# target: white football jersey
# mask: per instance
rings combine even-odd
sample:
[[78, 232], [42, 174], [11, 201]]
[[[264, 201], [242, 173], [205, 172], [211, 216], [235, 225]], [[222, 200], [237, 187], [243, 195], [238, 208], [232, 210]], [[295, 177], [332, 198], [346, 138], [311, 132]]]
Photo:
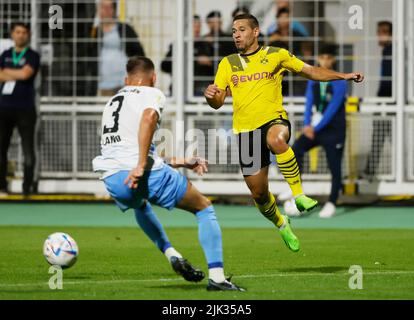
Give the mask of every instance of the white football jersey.
[[[104, 108], [102, 119], [101, 138], [101, 155], [97, 156], [93, 161], [93, 170], [105, 173], [114, 173], [121, 170], [131, 170], [137, 166], [139, 157], [139, 152], [138, 133], [143, 111], [149, 108], [154, 109], [158, 114], [159, 118], [158, 127], [161, 119], [161, 114], [165, 104], [166, 99], [164, 94], [157, 88], [142, 86], [126, 86], [119, 91], [116, 95], [111, 98]], [[157, 155], [154, 143], [152, 143], [150, 149], [149, 155], [154, 161], [153, 165], [151, 170], [159, 170], [165, 165], [163, 160]]]

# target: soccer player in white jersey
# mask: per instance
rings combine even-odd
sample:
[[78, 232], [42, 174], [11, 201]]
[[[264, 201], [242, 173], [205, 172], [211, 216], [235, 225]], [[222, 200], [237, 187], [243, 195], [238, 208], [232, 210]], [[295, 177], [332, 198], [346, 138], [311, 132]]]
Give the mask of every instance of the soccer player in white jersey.
[[152, 209], [151, 203], [170, 210], [176, 207], [193, 213], [197, 219], [199, 240], [208, 263], [209, 275], [207, 290], [230, 290], [245, 291], [224, 277], [221, 231], [211, 202], [204, 196], [181, 174], [173, 168], [184, 167], [193, 170], [199, 174], [207, 173], [207, 164], [202, 158], [183, 159], [171, 158], [166, 162], [157, 155], [153, 141], [153, 136], [160, 123], [161, 115], [166, 99], [163, 93], [154, 87], [156, 79], [153, 61], [144, 57], [135, 57], [128, 59], [125, 85], [106, 105], [103, 112], [102, 123], [101, 154], [93, 160], [94, 171], [101, 172], [106, 188], [122, 211], [133, 209], [138, 223], [145, 233], [166, 256], [176, 273], [182, 275], [186, 280], [197, 282], [204, 278], [204, 272], [195, 268], [173, 248], [160, 222]]

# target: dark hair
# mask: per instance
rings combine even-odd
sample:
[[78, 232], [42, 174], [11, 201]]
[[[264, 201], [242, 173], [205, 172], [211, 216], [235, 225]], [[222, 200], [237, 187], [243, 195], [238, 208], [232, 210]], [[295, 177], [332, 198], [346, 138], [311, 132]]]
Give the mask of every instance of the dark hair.
[[213, 10], [215, 11], [212, 11], [208, 14], [206, 18], [208, 19], [213, 18], [221, 18], [221, 12], [217, 10]]
[[247, 6], [243, 5], [241, 6], [239, 6], [234, 9], [232, 13], [232, 17], [234, 18], [237, 14], [239, 12], [241, 12], [249, 14], [250, 12], [249, 8]]
[[154, 64], [151, 59], [148, 58], [143, 56], [134, 56], [129, 59], [127, 63], [126, 68], [128, 75], [131, 75], [140, 72], [144, 73], [148, 73], [155, 70], [155, 68]]
[[325, 43], [321, 45], [320, 44], [319, 51], [319, 55], [323, 55], [325, 54], [335, 56], [337, 51], [337, 45], [332, 43]]
[[11, 32], [13, 32], [16, 27], [21, 27], [25, 28], [30, 34], [30, 28], [29, 24], [27, 24], [23, 22], [14, 22], [16, 23], [12, 23], [11, 28]]
[[251, 14], [247, 13], [239, 15], [238, 15], [233, 18], [233, 22], [236, 22], [234, 21], [245, 19], [249, 20], [250, 26], [253, 28], [259, 27], [259, 23], [256, 17]]
[[278, 18], [281, 16], [279, 15], [286, 14], [290, 15], [290, 11], [289, 8], [284, 7], [284, 8], [279, 9], [277, 12], [276, 17]]
[[193, 15], [193, 20], [196, 21], [200, 21], [201, 19], [199, 15]]
[[377, 23], [377, 27], [386, 26], [387, 26], [389, 31], [390, 35], [392, 35], [392, 23], [388, 21], [380, 21]]

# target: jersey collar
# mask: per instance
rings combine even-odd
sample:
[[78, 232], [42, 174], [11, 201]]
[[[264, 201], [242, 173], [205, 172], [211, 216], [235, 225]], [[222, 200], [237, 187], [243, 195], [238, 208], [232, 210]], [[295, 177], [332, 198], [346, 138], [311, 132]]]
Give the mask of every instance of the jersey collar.
[[252, 52], [248, 54], [240, 54], [240, 56], [245, 57], [253, 55], [260, 51], [263, 47], [261, 46], [259, 46], [258, 49], [253, 52]]

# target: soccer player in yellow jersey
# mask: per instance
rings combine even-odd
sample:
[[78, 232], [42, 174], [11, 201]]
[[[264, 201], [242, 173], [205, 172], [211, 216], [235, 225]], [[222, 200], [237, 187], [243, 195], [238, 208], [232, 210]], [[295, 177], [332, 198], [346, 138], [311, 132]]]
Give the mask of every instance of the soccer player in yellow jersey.
[[302, 189], [299, 168], [296, 161], [295, 155], [288, 144], [291, 134], [291, 126], [282, 104], [281, 84], [284, 71], [294, 72], [308, 79], [317, 81], [350, 80], [357, 82], [362, 82], [364, 77], [361, 73], [350, 73], [346, 74], [308, 65], [284, 49], [275, 47], [262, 47], [258, 44], [259, 26], [257, 19], [253, 15], [244, 14], [234, 17], [232, 31], [234, 41], [239, 53], [230, 55], [222, 59], [218, 68], [214, 84], [209, 85], [204, 93], [207, 102], [213, 109], [219, 109], [224, 103], [227, 90], [230, 90], [233, 98], [233, 132], [238, 135], [239, 151], [239, 159], [245, 181], [250, 190], [255, 203], [261, 213], [278, 227], [282, 238], [290, 250], [295, 252], [299, 250], [299, 241], [292, 231], [287, 217], [280, 214], [275, 198], [269, 190], [268, 181], [268, 167], [270, 163], [270, 151], [275, 154], [279, 169], [290, 186], [295, 199], [296, 205], [301, 212], [309, 211], [316, 207], [317, 201], [304, 195]]

